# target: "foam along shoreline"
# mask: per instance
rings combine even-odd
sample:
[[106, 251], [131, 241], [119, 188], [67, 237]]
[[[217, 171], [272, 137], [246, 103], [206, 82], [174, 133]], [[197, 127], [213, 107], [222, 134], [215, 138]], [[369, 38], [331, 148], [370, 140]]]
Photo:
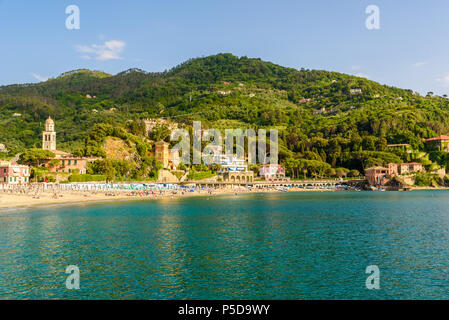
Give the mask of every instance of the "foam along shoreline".
[[[195, 190], [193, 192], [178, 190], [164, 190], [153, 192], [131, 192], [127, 193], [121, 192], [110, 192], [66, 191], [56, 193], [50, 192], [42, 192], [38, 195], [34, 195], [15, 193], [4, 193], [0, 192], [0, 211], [7, 209], [17, 209], [51, 205], [67, 205], [72, 204], [74, 205], [86, 203], [93, 203], [129, 201], [160, 200], [165, 200], [176, 199], [195, 196], [206, 196], [236, 194], [261, 193], [273, 193], [286, 192], [283, 190], [274, 188], [260, 189], [252, 189], [241, 187], [237, 188], [231, 188]], [[290, 188], [289, 192], [308, 192], [312, 191], [317, 192], [336, 191], [336, 189], [312, 189]]]

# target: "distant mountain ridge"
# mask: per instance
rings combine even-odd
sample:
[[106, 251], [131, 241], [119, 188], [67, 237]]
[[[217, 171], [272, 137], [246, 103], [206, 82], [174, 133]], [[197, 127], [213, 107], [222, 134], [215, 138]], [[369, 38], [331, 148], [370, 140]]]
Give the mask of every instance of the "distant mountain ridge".
[[78, 70], [74, 70], [62, 73], [61, 75], [56, 78], [61, 78], [78, 74], [87, 74], [100, 79], [103, 78], [110, 77], [113, 75], [103, 72], [103, 71], [84, 69], [76, 69]]

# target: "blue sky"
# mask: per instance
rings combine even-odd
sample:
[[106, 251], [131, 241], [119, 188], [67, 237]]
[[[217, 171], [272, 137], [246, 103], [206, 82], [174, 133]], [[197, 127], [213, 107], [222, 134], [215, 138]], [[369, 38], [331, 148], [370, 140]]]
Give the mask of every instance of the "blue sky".
[[[135, 67], [150, 71], [163, 71], [191, 58], [226, 52], [240, 56], [257, 57], [285, 66], [297, 68], [322, 69], [364, 76], [379, 82], [424, 93], [431, 91], [440, 94], [449, 94], [449, 21], [446, 17], [449, 11], [449, 0], [422, 1], [388, 0], [295, 0], [228, 0], [224, 1], [206, 0], [130, 0], [126, 1], [82, 0], [42, 0], [38, 1], [0, 0], [0, 85], [35, 82], [78, 68], [101, 70], [113, 74]], [[77, 5], [81, 10], [80, 30], [68, 30], [64, 24], [68, 15], [64, 12], [69, 5]], [[367, 30], [365, 8], [372, 3], [380, 8], [380, 30]]]

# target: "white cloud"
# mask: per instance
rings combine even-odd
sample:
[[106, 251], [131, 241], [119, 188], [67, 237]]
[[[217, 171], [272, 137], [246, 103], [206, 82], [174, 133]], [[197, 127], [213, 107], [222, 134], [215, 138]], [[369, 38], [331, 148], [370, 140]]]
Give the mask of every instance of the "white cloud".
[[425, 61], [420, 61], [422, 62], [417, 62], [412, 65], [415, 67], [421, 67], [427, 65], [427, 62]]
[[126, 44], [125, 42], [118, 40], [110, 40], [112, 41], [107, 41], [103, 44], [98, 45], [94, 44], [90, 46], [84, 45], [79, 45], [76, 47], [78, 52], [86, 54], [81, 57], [84, 59], [91, 59], [91, 54], [94, 55], [97, 60], [104, 61], [111, 60], [124, 59], [120, 56], [123, 51]]
[[449, 87], [449, 75], [444, 76], [446, 77], [441, 78], [437, 78], [436, 81], [440, 83], [443, 87]]
[[35, 79], [39, 81], [44, 82], [48, 80], [48, 77], [44, 77], [40, 75], [35, 73], [31, 73], [31, 76], [35, 78]]
[[355, 71], [356, 70], [360, 70], [361, 68], [361, 66], [357, 65], [353, 65], [352, 64], [351, 69]]

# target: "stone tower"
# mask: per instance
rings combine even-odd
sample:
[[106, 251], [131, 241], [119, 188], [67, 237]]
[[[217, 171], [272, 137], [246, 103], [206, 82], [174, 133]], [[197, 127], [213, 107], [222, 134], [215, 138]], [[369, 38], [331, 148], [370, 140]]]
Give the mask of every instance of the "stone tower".
[[42, 149], [46, 150], [55, 151], [56, 149], [56, 138], [55, 125], [53, 120], [52, 120], [50, 116], [45, 122], [45, 129], [43, 132], [43, 138]]
[[155, 144], [155, 157], [157, 161], [161, 162], [164, 168], [168, 168], [169, 164], [169, 143], [168, 143], [164, 141], [160, 141], [156, 143]]

